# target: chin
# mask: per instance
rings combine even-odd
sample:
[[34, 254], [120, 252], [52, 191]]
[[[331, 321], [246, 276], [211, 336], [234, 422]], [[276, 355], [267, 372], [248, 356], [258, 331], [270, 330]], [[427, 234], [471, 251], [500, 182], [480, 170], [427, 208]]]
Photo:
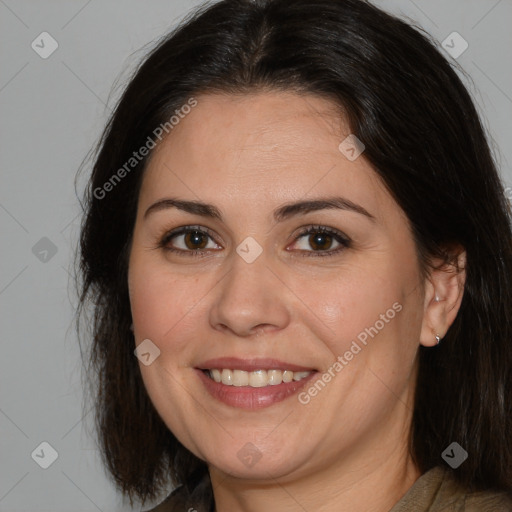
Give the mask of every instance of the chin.
[[261, 449], [249, 441], [237, 441], [232, 439], [228, 445], [222, 446], [217, 443], [218, 449], [215, 453], [210, 453], [205, 457], [198, 454], [199, 457], [206, 461], [209, 467], [214, 467], [216, 470], [236, 478], [265, 481], [279, 479], [286, 482], [288, 476], [301, 471], [311, 458], [310, 454], [303, 452], [304, 446], [302, 445], [301, 453], [297, 453], [297, 447], [284, 447], [281, 442], [278, 448], [275, 443], [270, 443]]

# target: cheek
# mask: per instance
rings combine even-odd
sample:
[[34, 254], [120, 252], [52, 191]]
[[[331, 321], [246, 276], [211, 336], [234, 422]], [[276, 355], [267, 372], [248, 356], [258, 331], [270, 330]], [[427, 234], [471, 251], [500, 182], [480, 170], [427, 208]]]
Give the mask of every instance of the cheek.
[[381, 281], [377, 286], [375, 277], [369, 271], [363, 272], [351, 272], [350, 276], [340, 272], [340, 276], [335, 276], [322, 282], [316, 281], [313, 288], [310, 282], [304, 282], [302, 289], [298, 291], [299, 296], [307, 296], [311, 311], [315, 313], [318, 335], [330, 341], [331, 349], [336, 349], [338, 354], [346, 350], [351, 341], [359, 336], [363, 338], [365, 330], [377, 324], [379, 332], [389, 328], [399, 314], [397, 310], [402, 309], [403, 294], [396, 280]]
[[134, 255], [130, 263], [129, 278], [130, 301], [133, 320], [137, 339], [141, 340], [147, 338], [151, 339], [160, 349], [172, 350], [173, 344], [168, 342], [176, 337], [172, 335], [178, 328], [181, 333], [193, 317], [207, 286], [207, 285], [194, 276], [180, 276], [175, 273], [171, 274], [166, 266], [147, 257]]
[[[421, 324], [422, 314], [421, 290], [418, 284], [419, 275], [414, 254], [404, 254], [396, 258], [375, 258], [368, 264], [354, 265], [314, 279], [314, 287], [311, 279], [302, 279], [296, 290], [298, 296], [308, 298], [304, 301], [312, 313], [310, 327], [319, 339], [323, 340], [334, 357], [345, 354], [356, 342], [361, 348], [362, 361], [374, 351], [376, 357], [385, 357], [390, 363], [393, 358], [396, 364], [401, 364], [404, 358], [409, 358], [415, 349]], [[358, 351], [357, 346], [352, 350]]]
[[131, 308], [137, 345], [148, 338], [159, 348], [160, 353], [153, 363], [147, 366], [139, 364], [140, 369], [145, 388], [153, 404], [168, 427], [176, 437], [189, 446], [193, 444], [187, 429], [188, 422], [186, 413], [189, 408], [188, 398], [190, 393], [182, 391], [188, 387], [187, 375], [178, 370], [187, 365], [189, 347], [187, 343], [194, 331], [193, 319], [195, 307], [204, 293], [197, 289], [199, 285], [194, 277], [186, 278], [170, 274], [163, 264], [153, 262], [144, 254], [135, 255], [131, 258], [128, 276]]

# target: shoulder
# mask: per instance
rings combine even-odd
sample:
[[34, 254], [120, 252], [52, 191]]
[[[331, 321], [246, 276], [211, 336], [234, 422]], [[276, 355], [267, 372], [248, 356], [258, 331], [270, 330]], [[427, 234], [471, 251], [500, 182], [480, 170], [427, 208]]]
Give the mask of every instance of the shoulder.
[[182, 485], [173, 490], [171, 494], [161, 503], [147, 512], [211, 512], [213, 509], [213, 495], [211, 489], [211, 485], [208, 473], [201, 478], [198, 483], [190, 486]]
[[418, 512], [512, 512], [512, 493], [487, 491], [470, 493], [459, 485], [448, 468], [438, 466], [424, 473], [393, 508], [390, 512], [407, 512], [411, 510]]
[[183, 504], [186, 495], [184, 486], [181, 486], [172, 491], [172, 492], [166, 499], [155, 507], [146, 512], [173, 512], [179, 509], [183, 511], [188, 510], [183, 508]]
[[479, 493], [468, 494], [465, 498], [464, 507], [464, 512], [512, 512], [512, 494], [503, 492], [481, 492]]
[[[445, 469], [444, 474], [443, 483], [440, 490], [440, 504], [439, 512], [446, 510], [446, 512], [453, 510], [455, 512], [512, 512], [512, 493], [492, 491], [468, 492], [455, 481], [450, 470]], [[443, 502], [445, 503], [444, 508], [442, 508]], [[432, 511], [436, 512], [437, 508]]]

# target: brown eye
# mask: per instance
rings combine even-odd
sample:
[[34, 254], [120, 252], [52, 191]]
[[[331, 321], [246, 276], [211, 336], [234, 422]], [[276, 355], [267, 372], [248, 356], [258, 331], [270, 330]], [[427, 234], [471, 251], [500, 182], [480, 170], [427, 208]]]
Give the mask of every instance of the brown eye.
[[333, 237], [326, 233], [316, 233], [310, 235], [308, 239], [310, 246], [315, 250], [326, 250], [330, 249], [333, 241]]
[[341, 232], [324, 226], [312, 226], [302, 231], [296, 239], [294, 246], [301, 255], [318, 256], [328, 256], [337, 254], [351, 246], [351, 242], [349, 238]]
[[206, 247], [208, 240], [208, 236], [203, 233], [199, 231], [191, 231], [184, 235], [184, 242], [187, 248], [192, 250], [199, 249], [203, 249]]
[[201, 229], [197, 227], [182, 227], [165, 234], [157, 245], [167, 251], [184, 255], [197, 256], [201, 255], [205, 256], [208, 255], [210, 249], [217, 249], [221, 248], [214, 240], [213, 236], [207, 228]]

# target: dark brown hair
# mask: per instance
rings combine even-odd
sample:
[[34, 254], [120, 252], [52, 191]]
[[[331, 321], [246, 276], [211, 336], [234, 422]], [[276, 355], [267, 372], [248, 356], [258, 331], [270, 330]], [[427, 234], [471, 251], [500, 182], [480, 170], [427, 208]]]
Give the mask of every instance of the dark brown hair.
[[104, 194], [98, 192], [162, 124], [193, 96], [215, 90], [237, 95], [263, 89], [296, 91], [329, 98], [344, 108], [351, 131], [366, 145], [365, 156], [409, 219], [423, 264], [433, 256], [448, 258], [447, 248], [458, 244], [467, 251], [466, 284], [460, 312], [439, 347], [420, 349], [410, 451], [421, 472], [444, 463], [440, 453], [455, 440], [469, 453], [469, 458], [452, 473], [467, 490], [512, 490], [512, 238], [509, 208], [479, 117], [467, 91], [451, 65], [423, 32], [361, 0], [225, 0], [199, 8], [152, 50], [131, 79], [100, 140], [85, 197], [79, 261], [81, 313], [92, 303], [92, 342], [84, 356], [94, 392], [99, 441], [106, 466], [122, 492], [145, 501], [157, 497], [167, 483], [189, 483], [207, 472], [207, 466], [179, 443], [156, 412], [145, 389], [134, 350], [127, 282], [127, 265], [140, 185], [148, 157], [143, 158]]

